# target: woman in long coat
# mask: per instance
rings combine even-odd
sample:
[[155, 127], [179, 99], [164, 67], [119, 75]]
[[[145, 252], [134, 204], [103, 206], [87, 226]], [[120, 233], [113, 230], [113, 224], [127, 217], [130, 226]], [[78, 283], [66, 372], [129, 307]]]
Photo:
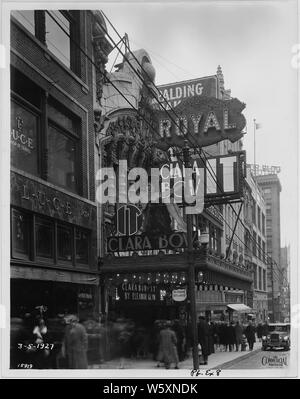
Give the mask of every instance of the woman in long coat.
[[245, 330], [245, 334], [249, 345], [249, 350], [252, 351], [253, 349], [254, 342], [256, 342], [255, 335], [255, 328], [250, 320], [249, 323]]
[[221, 350], [225, 351], [226, 350], [226, 346], [227, 342], [226, 341], [226, 324], [223, 322], [221, 322], [218, 329], [219, 333], [219, 341], [221, 346], [222, 346]]
[[71, 369], [87, 369], [88, 367], [87, 357], [88, 341], [88, 337], [84, 326], [80, 324], [76, 316], [71, 316], [68, 320], [69, 323], [66, 328], [64, 340], [62, 349], [63, 355], [67, 357], [68, 367]]
[[208, 336], [209, 346], [209, 350], [210, 354], [215, 353], [215, 347], [214, 349], [215, 341], [215, 326], [213, 322], [209, 322], [208, 324], [209, 330], [208, 329], [209, 334]]
[[208, 361], [208, 356], [210, 355], [209, 340], [209, 326], [204, 317], [200, 315], [199, 319], [198, 328], [198, 341], [201, 347], [201, 350], [203, 358], [203, 363], [200, 363], [206, 365]]
[[[163, 362], [165, 364], [165, 368], [169, 370], [171, 363], [175, 363], [175, 369], [177, 369], [179, 361], [177, 349], [177, 340], [175, 332], [171, 328], [171, 322], [166, 322], [159, 334], [159, 349], [157, 358], [158, 362]], [[159, 363], [157, 365], [159, 368]]]

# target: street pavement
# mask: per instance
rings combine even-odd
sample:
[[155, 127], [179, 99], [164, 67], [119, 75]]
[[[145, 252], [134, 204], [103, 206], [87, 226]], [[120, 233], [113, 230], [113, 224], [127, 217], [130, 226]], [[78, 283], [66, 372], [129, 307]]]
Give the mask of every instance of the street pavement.
[[249, 356], [245, 358], [240, 358], [235, 361], [229, 362], [220, 366], [221, 370], [240, 369], [256, 369], [285, 368], [290, 365], [290, 352], [280, 350], [272, 351], [264, 351], [260, 350], [253, 353], [253, 356]]
[[[205, 370], [208, 369], [214, 369], [221, 368], [220, 366], [224, 364], [228, 364], [230, 365], [236, 361], [241, 361], [242, 359], [246, 359], [255, 355], [256, 353], [261, 351], [261, 342], [255, 342], [253, 351], [248, 350], [243, 352], [239, 351], [225, 352], [218, 351], [212, 354], [208, 358], [208, 365], [201, 365], [201, 369]], [[124, 369], [157, 369], [157, 362], [151, 359], [124, 359], [123, 366]], [[89, 366], [89, 368], [106, 369], [117, 369], [122, 368], [120, 364], [120, 359], [116, 359], [102, 363]], [[188, 358], [182, 362], [179, 363], [179, 368], [193, 370], [193, 364], [192, 355], [190, 354]], [[163, 366], [160, 367], [164, 370]]]

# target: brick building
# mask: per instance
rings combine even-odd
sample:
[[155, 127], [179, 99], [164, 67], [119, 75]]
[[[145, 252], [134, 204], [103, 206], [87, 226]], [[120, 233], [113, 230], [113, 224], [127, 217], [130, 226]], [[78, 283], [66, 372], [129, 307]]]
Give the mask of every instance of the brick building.
[[281, 184], [277, 174], [268, 174], [264, 175], [255, 176], [258, 184], [262, 190], [266, 205], [266, 226], [267, 248], [268, 255], [272, 258], [268, 265], [268, 302], [269, 316], [272, 322], [283, 321], [282, 312], [281, 290], [282, 280], [282, 271], [280, 262], [281, 250], [280, 210], [280, 202]]
[[[97, 209], [95, 201], [95, 149], [94, 112], [101, 99], [102, 75], [110, 48], [105, 37], [105, 25], [99, 12], [74, 10], [55, 11], [13, 10], [11, 15], [11, 318], [21, 318], [25, 313], [36, 314], [42, 305], [46, 309], [45, 316], [49, 320], [73, 311], [83, 321], [98, 313], [98, 290], [99, 282], [97, 260]], [[94, 58], [97, 68], [89, 61]]]

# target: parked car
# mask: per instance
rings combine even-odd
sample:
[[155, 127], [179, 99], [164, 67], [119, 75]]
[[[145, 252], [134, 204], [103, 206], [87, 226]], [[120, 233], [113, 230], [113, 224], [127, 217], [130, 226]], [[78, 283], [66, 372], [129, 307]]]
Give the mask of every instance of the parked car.
[[277, 348], [282, 348], [285, 350], [289, 350], [290, 348], [290, 323], [270, 323], [268, 326], [268, 333], [267, 335], [262, 337], [262, 350], [272, 349]]

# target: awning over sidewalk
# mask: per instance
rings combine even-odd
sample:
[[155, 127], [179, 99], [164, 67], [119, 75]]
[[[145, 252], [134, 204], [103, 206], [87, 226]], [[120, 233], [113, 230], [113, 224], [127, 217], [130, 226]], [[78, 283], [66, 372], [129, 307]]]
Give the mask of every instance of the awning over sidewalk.
[[247, 313], [252, 312], [252, 309], [246, 305], [244, 304], [227, 304], [227, 307], [232, 310], [242, 313]]

